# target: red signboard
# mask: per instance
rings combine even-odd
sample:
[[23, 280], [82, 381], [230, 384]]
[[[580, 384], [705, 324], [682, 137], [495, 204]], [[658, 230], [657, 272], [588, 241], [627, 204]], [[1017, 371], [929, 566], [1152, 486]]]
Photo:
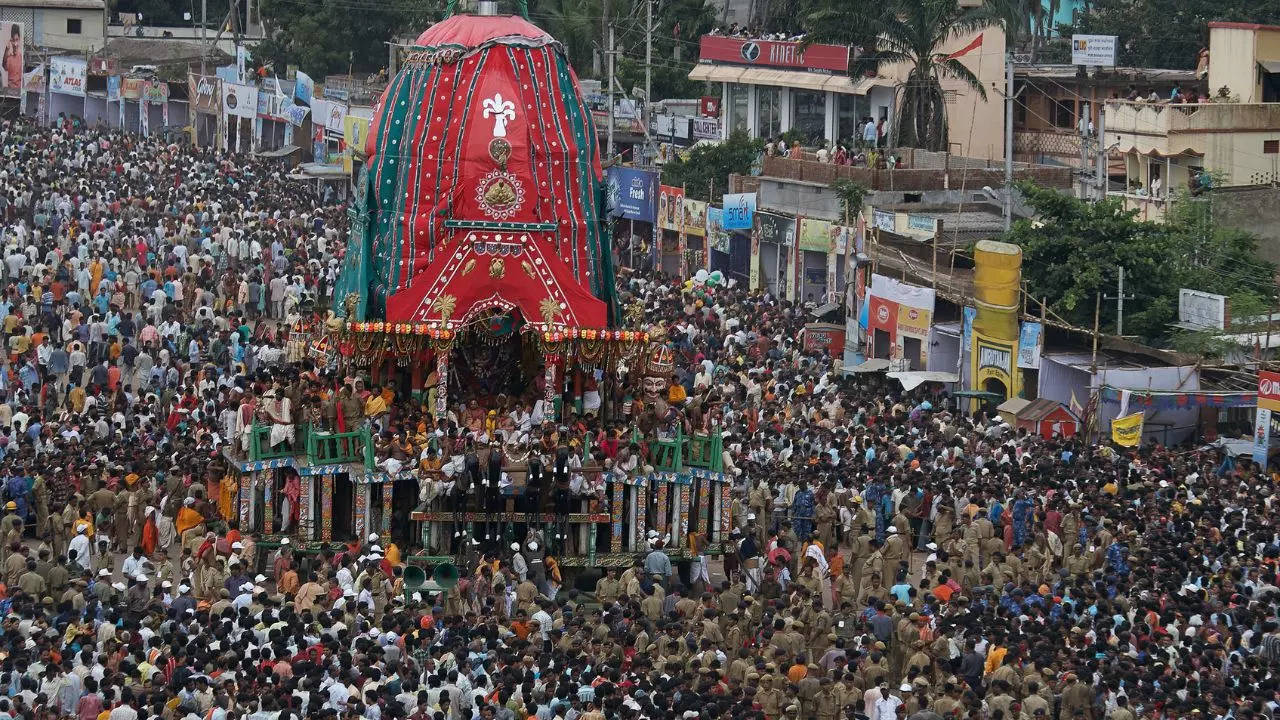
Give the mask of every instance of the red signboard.
[[766, 67], [824, 70], [847, 73], [850, 59], [849, 46], [814, 44], [804, 47], [799, 42], [760, 40], [712, 35], [703, 35], [700, 44], [700, 60], [752, 65]]
[[1259, 387], [1257, 401], [1257, 407], [1280, 412], [1280, 373], [1268, 371], [1259, 371]]
[[720, 98], [716, 96], [701, 96], [699, 103], [699, 114], [703, 117], [719, 117], [720, 111]]

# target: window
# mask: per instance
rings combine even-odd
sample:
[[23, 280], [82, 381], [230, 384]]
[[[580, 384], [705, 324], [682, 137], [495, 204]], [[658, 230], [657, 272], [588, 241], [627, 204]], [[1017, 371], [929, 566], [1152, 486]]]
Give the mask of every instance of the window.
[[1265, 140], [1263, 143], [1263, 154], [1275, 154], [1280, 153], [1280, 140]]
[[1076, 127], [1074, 108], [1070, 102], [1066, 102], [1051, 98], [1049, 100], [1052, 114], [1053, 124], [1057, 127], [1062, 128], [1075, 129]]
[[82, 20], [75, 18], [68, 18], [66, 21], [66, 34], [82, 34]]

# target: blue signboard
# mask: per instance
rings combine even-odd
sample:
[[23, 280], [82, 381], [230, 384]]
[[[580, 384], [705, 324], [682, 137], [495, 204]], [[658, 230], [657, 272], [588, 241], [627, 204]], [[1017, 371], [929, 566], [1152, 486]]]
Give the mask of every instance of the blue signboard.
[[608, 173], [610, 212], [615, 216], [652, 223], [656, 218], [657, 174], [651, 171], [624, 167], [610, 167]]
[[723, 194], [723, 229], [728, 230], [750, 230], [753, 226], [756, 207], [756, 193], [751, 193]]

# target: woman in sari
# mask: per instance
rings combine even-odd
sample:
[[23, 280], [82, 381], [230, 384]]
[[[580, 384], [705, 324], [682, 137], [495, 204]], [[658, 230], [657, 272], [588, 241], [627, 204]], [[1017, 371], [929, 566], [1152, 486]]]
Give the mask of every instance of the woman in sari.
[[145, 510], [145, 518], [143, 523], [141, 539], [141, 544], [145, 557], [153, 557], [158, 547], [158, 529], [156, 521], [156, 512], [155, 508], [151, 506], [147, 506]]
[[205, 531], [205, 517], [194, 509], [195, 498], [189, 497], [184, 500], [184, 506], [179, 510], [176, 520], [175, 527], [183, 547], [187, 547], [191, 544], [193, 539]]

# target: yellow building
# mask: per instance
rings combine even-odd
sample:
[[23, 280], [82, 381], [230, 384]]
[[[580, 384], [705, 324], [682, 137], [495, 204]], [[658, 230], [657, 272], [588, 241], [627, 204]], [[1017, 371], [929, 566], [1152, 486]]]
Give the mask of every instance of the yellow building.
[[1262, 185], [1280, 181], [1280, 26], [1217, 22], [1211, 23], [1206, 87], [1213, 102], [1133, 102], [1113, 100], [1106, 103], [1105, 129], [1108, 146], [1124, 156], [1125, 177], [1122, 186], [1114, 175], [1109, 194], [1123, 196], [1128, 207], [1138, 209], [1142, 218], [1163, 219], [1169, 200], [1179, 189], [1192, 187], [1199, 173], [1208, 173], [1219, 186]]

